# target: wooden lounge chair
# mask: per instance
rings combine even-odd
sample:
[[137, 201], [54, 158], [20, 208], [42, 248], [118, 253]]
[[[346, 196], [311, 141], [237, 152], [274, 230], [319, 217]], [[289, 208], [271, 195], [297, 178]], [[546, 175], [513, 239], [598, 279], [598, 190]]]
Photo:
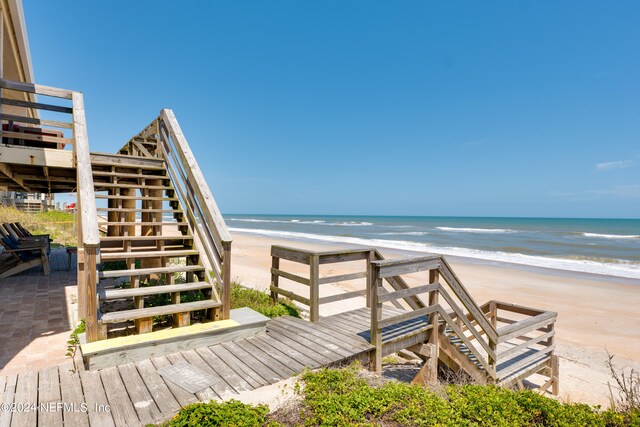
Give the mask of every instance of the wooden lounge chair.
[[42, 238], [25, 239], [19, 240], [7, 232], [4, 228], [0, 227], [0, 245], [4, 248], [3, 253], [11, 256], [7, 259], [2, 260], [0, 267], [0, 278], [6, 278], [42, 264], [44, 274], [48, 276], [50, 273], [50, 269], [47, 248], [49, 243], [48, 239]]
[[25, 228], [18, 222], [14, 223], [3, 223], [0, 228], [4, 228], [6, 232], [14, 238], [20, 241], [27, 240], [31, 240], [38, 239], [36, 240], [45, 239], [47, 242], [47, 254], [51, 253], [50, 252], [50, 244], [53, 240], [51, 239], [49, 234], [34, 235]]

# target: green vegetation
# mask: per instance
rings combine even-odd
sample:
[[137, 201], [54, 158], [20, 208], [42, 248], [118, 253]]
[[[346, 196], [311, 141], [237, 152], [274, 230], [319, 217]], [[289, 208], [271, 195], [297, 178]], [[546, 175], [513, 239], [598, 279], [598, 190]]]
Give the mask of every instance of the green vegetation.
[[251, 406], [235, 400], [231, 400], [224, 403], [218, 403], [213, 401], [207, 404], [203, 403], [198, 403], [189, 405], [182, 409], [166, 426], [171, 427], [201, 426], [205, 427], [224, 426], [263, 427], [261, 426], [274, 427], [282, 425], [280, 423], [266, 421], [266, 417], [269, 410], [266, 405]]
[[590, 426], [607, 427], [640, 426], [640, 411], [636, 408], [625, 412], [605, 411], [583, 404], [563, 403], [532, 391], [514, 391], [491, 385], [451, 385], [435, 389], [393, 381], [382, 381], [377, 377], [363, 375], [360, 366], [354, 365], [343, 369], [324, 369], [314, 372], [308, 371], [302, 374], [297, 390], [301, 397], [300, 401], [268, 415], [266, 406], [249, 406], [236, 401], [191, 405], [183, 409], [168, 425], [173, 426], [349, 426], [463, 426], [467, 427], [496, 426], [566, 427], [573, 426]]
[[19, 222], [34, 235], [45, 234], [49, 234], [55, 243], [64, 246], [75, 246], [77, 243], [77, 235], [75, 230], [76, 218], [75, 214], [58, 211], [51, 211], [31, 214], [20, 211], [12, 207], [4, 207], [0, 206], [0, 223], [10, 223]]
[[78, 345], [80, 344], [79, 335], [86, 332], [86, 324], [84, 319], [82, 319], [76, 328], [72, 332], [68, 341], [67, 342], [67, 347], [66, 356], [74, 359], [77, 349]]
[[246, 288], [233, 281], [231, 288], [231, 308], [235, 308], [248, 307], [270, 318], [287, 315], [296, 317], [300, 317], [299, 311], [290, 299], [280, 298], [278, 303], [274, 303], [269, 294], [250, 288]]

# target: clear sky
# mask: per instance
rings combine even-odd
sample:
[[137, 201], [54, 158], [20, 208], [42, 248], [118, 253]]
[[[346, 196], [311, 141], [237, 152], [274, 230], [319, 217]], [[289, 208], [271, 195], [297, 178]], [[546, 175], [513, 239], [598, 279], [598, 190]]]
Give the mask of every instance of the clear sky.
[[640, 1], [226, 1], [57, 1], [23, 0], [36, 80], [43, 84], [80, 90], [85, 93], [91, 150], [112, 152], [156, 117], [161, 107], [173, 108], [223, 213], [444, 215], [479, 216], [640, 217]]

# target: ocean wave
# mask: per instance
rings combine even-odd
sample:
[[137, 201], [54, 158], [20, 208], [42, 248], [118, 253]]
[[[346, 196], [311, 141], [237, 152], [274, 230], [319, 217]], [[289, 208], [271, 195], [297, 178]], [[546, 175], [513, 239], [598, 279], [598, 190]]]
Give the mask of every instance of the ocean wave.
[[270, 223], [293, 224], [307, 224], [316, 225], [339, 226], [370, 226], [374, 224], [370, 222], [361, 221], [363, 222], [356, 221], [338, 222], [327, 222], [323, 220], [311, 220], [313, 221], [296, 219], [287, 220], [263, 219], [241, 218], [229, 218], [228, 221], [248, 222], [253, 223]]
[[444, 231], [458, 232], [473, 233], [517, 233], [520, 231], [508, 229], [496, 229], [474, 228], [467, 228], [445, 227], [434, 227], [437, 229]]
[[584, 232], [586, 233], [581, 233], [582, 236], [587, 237], [599, 238], [614, 239], [640, 239], [640, 235], [620, 235], [606, 234], [592, 233], [588, 233]]
[[429, 234], [430, 233], [418, 231], [413, 231], [415, 232], [391, 232], [379, 233], [379, 235], [406, 235], [421, 236]]
[[289, 224], [293, 223], [300, 224], [321, 224], [326, 222], [322, 220], [310, 221], [305, 221], [296, 219], [288, 220], [275, 220], [257, 219], [235, 218], [228, 218], [229, 221], [249, 222], [256, 223], [284, 223]]
[[615, 276], [634, 279], [640, 279], [640, 264], [623, 260], [612, 260], [606, 263], [593, 261], [592, 260], [555, 258], [514, 253], [485, 251], [466, 248], [452, 247], [434, 247], [424, 243], [396, 240], [372, 239], [294, 232], [277, 231], [258, 229], [231, 228], [230, 231], [255, 234], [274, 237], [321, 241], [335, 243], [344, 243], [372, 247], [381, 247], [391, 249], [430, 253], [471, 258], [497, 262], [504, 262], [522, 265], [571, 271]]

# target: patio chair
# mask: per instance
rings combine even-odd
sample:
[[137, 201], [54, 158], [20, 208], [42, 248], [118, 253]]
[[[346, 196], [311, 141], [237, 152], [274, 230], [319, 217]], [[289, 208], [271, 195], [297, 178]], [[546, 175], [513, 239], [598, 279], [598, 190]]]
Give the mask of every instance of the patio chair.
[[47, 240], [47, 254], [51, 253], [50, 252], [50, 244], [53, 240], [51, 239], [49, 234], [34, 235], [25, 228], [18, 222], [14, 223], [3, 223], [0, 228], [4, 228], [7, 233], [20, 241], [26, 240], [43, 239]]
[[43, 238], [26, 239], [20, 240], [17, 239], [0, 227], [0, 245], [4, 248], [3, 252], [10, 255], [9, 259], [4, 260], [0, 266], [0, 278], [7, 278], [36, 266], [42, 265], [44, 273], [47, 277], [50, 273], [50, 268], [47, 250], [48, 240]]

